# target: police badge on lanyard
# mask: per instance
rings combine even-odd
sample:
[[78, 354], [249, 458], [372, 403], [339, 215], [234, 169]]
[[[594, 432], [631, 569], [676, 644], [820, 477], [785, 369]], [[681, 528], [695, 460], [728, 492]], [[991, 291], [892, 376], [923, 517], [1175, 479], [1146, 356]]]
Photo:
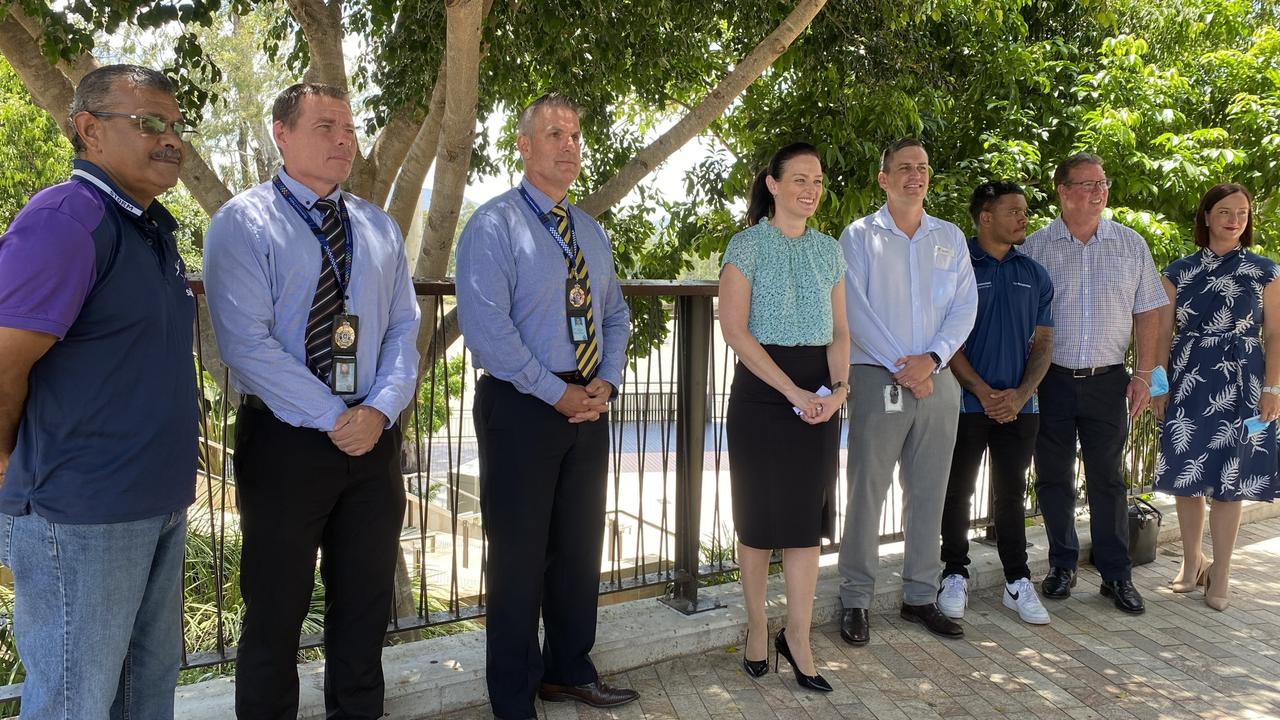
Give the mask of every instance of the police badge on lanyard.
[[582, 279], [571, 277], [566, 279], [566, 315], [568, 319], [571, 339], [574, 344], [586, 343], [588, 339], [586, 306], [586, 294]]

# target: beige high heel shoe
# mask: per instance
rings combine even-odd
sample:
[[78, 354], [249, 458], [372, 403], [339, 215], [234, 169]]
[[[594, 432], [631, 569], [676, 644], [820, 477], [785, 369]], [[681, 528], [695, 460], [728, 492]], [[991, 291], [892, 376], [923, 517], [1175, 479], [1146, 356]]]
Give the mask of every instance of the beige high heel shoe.
[[1211, 562], [1206, 569], [1204, 579], [1204, 601], [1207, 606], [1220, 612], [1225, 610], [1229, 605], [1229, 587], [1227, 582], [1223, 582], [1219, 593], [1212, 592], [1211, 580], [1207, 570], [1213, 566]]
[[1196, 587], [1205, 585], [1208, 568], [1211, 564], [1205, 562], [1204, 554], [1201, 554], [1198, 568], [1192, 580], [1185, 580], [1181, 582], [1172, 579], [1169, 583], [1171, 590], [1176, 593], [1188, 593], [1193, 591]]

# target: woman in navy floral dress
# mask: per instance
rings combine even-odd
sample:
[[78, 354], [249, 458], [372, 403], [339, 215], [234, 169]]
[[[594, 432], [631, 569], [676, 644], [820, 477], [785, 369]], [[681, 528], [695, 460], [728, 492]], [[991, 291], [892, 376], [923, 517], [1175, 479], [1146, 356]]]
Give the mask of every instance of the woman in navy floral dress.
[[[1161, 279], [1176, 311], [1170, 358], [1170, 393], [1152, 405], [1157, 417], [1163, 419], [1155, 488], [1175, 496], [1184, 551], [1183, 567], [1171, 583], [1174, 592], [1189, 592], [1204, 584], [1205, 603], [1219, 611], [1227, 608], [1230, 561], [1239, 526], [1242, 500], [1273, 500], [1280, 484], [1280, 451], [1274, 421], [1280, 414], [1280, 353], [1280, 323], [1280, 283], [1272, 282], [1280, 273], [1276, 263], [1247, 250], [1252, 242], [1252, 196], [1242, 185], [1221, 183], [1204, 194], [1196, 213], [1194, 236], [1202, 251], [1170, 263]], [[1201, 548], [1206, 499], [1211, 499], [1210, 528], [1214, 553], [1213, 563], [1207, 563]], [[1251, 433], [1247, 419], [1268, 423], [1262, 430]]]

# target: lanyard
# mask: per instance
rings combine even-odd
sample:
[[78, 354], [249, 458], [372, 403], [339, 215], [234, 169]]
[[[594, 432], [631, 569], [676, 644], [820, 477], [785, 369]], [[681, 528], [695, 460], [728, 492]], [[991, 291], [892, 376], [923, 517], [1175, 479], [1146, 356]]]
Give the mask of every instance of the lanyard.
[[109, 185], [87, 171], [78, 168], [72, 171], [71, 175], [82, 179], [92, 184], [105, 194], [112, 198], [119, 206], [136, 217], [140, 217], [144, 214], [143, 210], [127, 200], [113, 190]]
[[301, 203], [288, 189], [277, 174], [272, 181], [277, 191], [306, 223], [317, 239], [335, 275], [335, 279], [345, 299], [351, 278], [354, 250], [354, 233], [345, 203], [340, 194], [337, 204], [346, 242], [346, 254], [344, 267], [340, 270], [327, 237], [306, 208]]
[[519, 192], [525, 201], [557, 243], [565, 256], [567, 265], [573, 269], [579, 249], [576, 239], [576, 234], [571, 213], [567, 217], [569, 228], [569, 241], [567, 245], [557, 229], [550, 213], [543, 213], [539, 211], [533, 200], [523, 187], [518, 187]]

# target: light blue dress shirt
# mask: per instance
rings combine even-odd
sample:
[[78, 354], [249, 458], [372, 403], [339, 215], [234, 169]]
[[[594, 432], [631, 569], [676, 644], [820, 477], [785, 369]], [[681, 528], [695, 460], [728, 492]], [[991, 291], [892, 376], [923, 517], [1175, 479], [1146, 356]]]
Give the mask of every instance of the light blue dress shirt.
[[964, 343], [976, 320], [978, 296], [966, 238], [954, 224], [924, 214], [915, 235], [909, 237], [895, 225], [886, 205], [875, 213], [852, 222], [843, 232], [840, 240], [847, 264], [846, 303], [851, 335], [851, 364], [875, 364], [894, 372], [901, 368], [894, 362], [902, 356], [936, 352], [945, 365]]
[[[551, 405], [559, 401], [567, 385], [553, 373], [575, 372], [576, 360], [566, 318], [566, 282], [568, 271], [563, 251], [515, 188], [478, 207], [462, 232], [456, 250], [458, 313], [460, 326], [476, 366]], [[589, 214], [569, 205], [577, 241], [586, 259], [591, 286], [594, 321], [602, 358], [596, 376], [621, 389], [629, 331], [629, 313], [615, 271], [611, 247], [603, 229]], [[520, 183], [544, 214], [556, 203], [526, 180]]]
[[[304, 333], [321, 270], [322, 251], [316, 236], [269, 181], [235, 196], [214, 214], [205, 238], [204, 283], [221, 359], [231, 368], [231, 384], [237, 392], [259, 396], [278, 419], [290, 425], [329, 431], [348, 405], [306, 367]], [[420, 316], [399, 228], [380, 208], [338, 189], [326, 198], [344, 198], [353, 228], [354, 252], [348, 311], [359, 316], [356, 393], [351, 396], [382, 412], [392, 424], [415, 395], [418, 355], [416, 344]], [[319, 224], [322, 212], [312, 209], [319, 196], [281, 170], [278, 176]]]

